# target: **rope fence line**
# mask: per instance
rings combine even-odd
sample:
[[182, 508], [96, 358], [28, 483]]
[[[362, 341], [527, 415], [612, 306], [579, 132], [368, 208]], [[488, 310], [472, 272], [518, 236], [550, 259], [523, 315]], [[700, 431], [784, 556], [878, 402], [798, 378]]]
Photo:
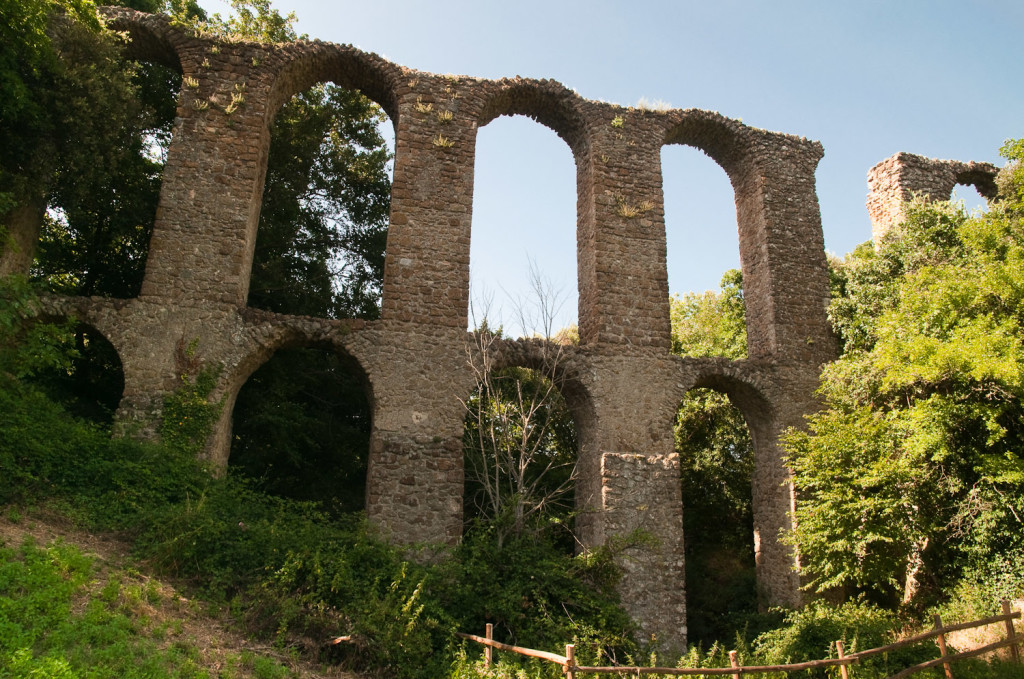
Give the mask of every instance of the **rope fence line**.
[[[456, 635], [485, 646], [485, 667], [489, 669], [493, 662], [493, 648], [562, 665], [564, 675], [570, 679], [586, 674], [658, 674], [674, 676], [693, 675], [731, 675], [735, 679], [741, 679], [742, 675], [798, 671], [820, 667], [839, 666], [842, 679], [850, 679], [849, 666], [860, 663], [863, 659], [934, 639], [939, 647], [940, 657], [905, 669], [893, 675], [888, 679], [902, 679], [925, 669], [943, 665], [946, 679], [953, 679], [952, 662], [981, 655], [1009, 646], [1012, 660], [1018, 662], [1023, 661], [1017, 645], [1024, 646], [1024, 636], [1016, 633], [1013, 621], [1022, 617], [1021, 612], [1013, 612], [1008, 601], [1001, 601], [1002, 614], [973, 621], [944, 626], [939, 615], [933, 616], [934, 628], [884, 646], [846, 655], [842, 641], [836, 641], [837, 657], [780, 665], [748, 666], [740, 665], [737, 651], [729, 651], [730, 666], [717, 668], [694, 668], [619, 666], [585, 666], [575, 664], [575, 646], [567, 643], [564, 655], [507, 644], [493, 640], [493, 625], [488, 623], [485, 637], [463, 633]], [[946, 637], [948, 633], [1000, 623], [1004, 623], [1006, 638], [973, 650], [950, 654], [946, 644]]]

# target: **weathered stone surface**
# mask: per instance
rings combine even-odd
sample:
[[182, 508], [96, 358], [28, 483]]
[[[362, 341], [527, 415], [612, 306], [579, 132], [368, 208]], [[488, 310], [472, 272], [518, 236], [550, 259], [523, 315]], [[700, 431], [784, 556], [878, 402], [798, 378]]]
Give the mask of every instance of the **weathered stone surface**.
[[921, 194], [930, 200], [948, 201], [954, 188], [957, 184], [974, 186], [980, 195], [987, 199], [995, 198], [997, 192], [995, 181], [998, 168], [988, 163], [938, 160], [904, 152], [900, 152], [877, 164], [869, 170], [867, 206], [872, 222], [873, 241], [877, 247], [884, 235], [893, 227], [905, 219], [904, 204], [916, 194]]
[[[678, 405], [689, 389], [708, 386], [728, 393], [747, 418], [757, 450], [754, 492], [758, 576], [765, 603], [791, 605], [799, 602], [793, 555], [777, 538], [791, 526], [792, 491], [778, 450], [778, 434], [815, 407], [813, 393], [821, 364], [835, 355], [826, 313], [828, 280], [814, 176], [823, 149], [817, 142], [760, 129], [702, 110], [648, 111], [585, 100], [554, 81], [440, 76], [407, 69], [351, 47], [310, 41], [278, 46], [221, 41], [189, 35], [160, 17], [121, 9], [105, 9], [110, 25], [129, 34], [135, 55], [180, 66], [184, 78], [141, 295], [135, 300], [49, 298], [47, 313], [75, 316], [102, 333], [118, 350], [125, 372], [125, 390], [117, 418], [123, 433], [154, 437], [163, 398], [180, 384], [181, 374], [202, 365], [221, 367], [214, 397], [226, 404], [204, 453], [221, 470], [228, 462], [233, 402], [244, 382], [274, 351], [291, 346], [324, 346], [346, 357], [364, 378], [373, 414], [367, 495], [368, 516], [397, 542], [456, 541], [462, 530], [462, 403], [477, 385], [467, 356], [475, 349], [467, 328], [472, 197], [476, 130], [499, 115], [524, 114], [553, 129], [569, 145], [577, 162], [579, 318], [581, 345], [567, 349], [558, 371], [581, 441], [577, 497], [580, 539], [586, 548], [639, 529], [655, 537], [656, 546], [625, 551], [623, 601], [645, 631], [676, 647], [686, 643], [681, 490], [671, 430]], [[325, 80], [362, 91], [383, 106], [396, 127], [395, 167], [381, 319], [374, 322], [291, 317], [248, 309], [246, 302], [272, 117], [292, 95]], [[749, 361], [671, 357], [660, 148], [678, 142], [700, 148], [724, 168], [735, 190], [747, 314]], [[499, 363], [532, 367], [538, 362], [536, 340], [504, 343]], [[187, 366], [181, 365], [181, 346], [195, 346]]]

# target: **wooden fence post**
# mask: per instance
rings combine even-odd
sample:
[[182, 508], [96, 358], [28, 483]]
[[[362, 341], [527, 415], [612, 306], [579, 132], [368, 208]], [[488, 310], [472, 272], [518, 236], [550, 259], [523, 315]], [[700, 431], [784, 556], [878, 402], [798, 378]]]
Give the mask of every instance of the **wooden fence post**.
[[[1005, 621], [1008, 642], [1016, 639], [1016, 635], [1012, 618]], [[1012, 643], [1009, 647], [1013, 660], [1019, 662], [1021, 661], [1020, 653], [1016, 643]], [[1012, 611], [1008, 600], [1004, 599], [1001, 602], [1002, 611], [1003, 615], [1011, 615]]]
[[[493, 659], [493, 648], [489, 645], [485, 645], [485, 668], [489, 669], [491, 667]], [[493, 640], [493, 623], [487, 623], [485, 635], [487, 640], [489, 641]]]
[[[729, 652], [729, 656], [731, 665], [734, 669], [739, 669], [738, 656], [738, 652], [734, 650]], [[734, 679], [740, 679], [740, 672], [736, 672], [732, 675]]]
[[[937, 637], [937, 641], [941, 655], [944, 659], [948, 655], [945, 636], [942, 632]], [[953, 679], [951, 664], [948, 662], [943, 662], [946, 679]], [[935, 614], [933, 619], [936, 629], [942, 629], [942, 624], [941, 617], [939, 614]]]
[[567, 679], [575, 679], [575, 672], [573, 668], [575, 667], [574, 652], [574, 644], [567, 644], [565, 648], [566, 664], [565, 675]]
[[[844, 645], [842, 641], [837, 641], [836, 645], [838, 657], [840, 659], [846, 658], [845, 657]], [[840, 664], [840, 670], [842, 679], [849, 679], [848, 665], [844, 664]]]

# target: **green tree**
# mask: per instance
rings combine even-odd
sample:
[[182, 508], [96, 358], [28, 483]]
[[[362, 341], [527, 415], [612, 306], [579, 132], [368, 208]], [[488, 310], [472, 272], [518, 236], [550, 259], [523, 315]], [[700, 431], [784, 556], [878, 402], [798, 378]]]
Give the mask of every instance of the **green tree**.
[[799, 498], [795, 539], [812, 588], [866, 592], [884, 602], [919, 603], [948, 585], [968, 568], [979, 568], [995, 556], [1022, 548], [1024, 507], [1024, 285], [1024, 207], [1020, 165], [1024, 144], [1009, 141], [1002, 151], [1010, 163], [1000, 176], [1001, 197], [983, 215], [969, 216], [959, 206], [916, 200], [908, 205], [908, 218], [875, 248], [864, 244], [844, 260], [838, 272], [845, 295], [832, 304], [833, 320], [847, 351], [824, 371], [821, 392], [827, 407], [810, 418], [808, 431], [790, 433], [787, 443]]
[[[132, 155], [138, 158], [142, 143], [141, 129], [160, 127], [152, 110], [138, 104], [135, 68], [124, 63], [115, 35], [101, 28], [93, 3], [82, 0], [4, 0], [0, 3], [4, 48], [0, 63], [0, 134], [6, 142], [0, 152], [0, 218], [5, 228], [4, 257], [10, 267], [10, 256], [24, 257], [34, 244], [27, 239], [39, 233], [47, 208], [61, 215], [57, 221], [70, 230], [77, 229], [82, 218], [93, 219], [99, 205], [109, 222], [133, 221], [137, 191], [155, 207], [150, 188], [137, 186], [132, 172], [122, 172], [120, 166]], [[98, 269], [92, 260], [98, 249], [81, 258], [83, 265], [70, 276], [91, 265], [93, 273]], [[123, 204], [109, 200], [113, 190], [124, 192]], [[61, 280], [60, 285], [81, 287], [81, 275], [75, 281]], [[115, 236], [108, 239], [111, 250], [121, 245]], [[89, 281], [87, 295], [98, 291], [95, 281]]]

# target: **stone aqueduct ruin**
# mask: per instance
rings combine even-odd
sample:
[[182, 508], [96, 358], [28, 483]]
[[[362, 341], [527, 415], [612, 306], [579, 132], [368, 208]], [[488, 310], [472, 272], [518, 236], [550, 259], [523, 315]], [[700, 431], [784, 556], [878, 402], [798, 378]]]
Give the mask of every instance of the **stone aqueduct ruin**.
[[[326, 346], [353, 360], [364, 376], [373, 414], [366, 508], [371, 520], [395, 542], [457, 541], [462, 529], [464, 399], [477, 385], [466, 354], [475, 346], [466, 327], [476, 130], [500, 115], [526, 115], [555, 131], [571, 148], [577, 166], [577, 250], [580, 344], [557, 366], [564, 394], [573, 412], [581, 446], [576, 493], [579, 538], [587, 548], [640, 528], [654, 535], [658, 545], [626, 553], [622, 599], [643, 629], [670, 644], [686, 643], [681, 489], [672, 428], [677, 409], [687, 390], [706, 386], [726, 393], [746, 418], [756, 449], [753, 495], [757, 576], [764, 603], [792, 605], [800, 600], [793, 553], [777, 537], [789, 527], [793, 496], [777, 442], [779, 434], [814, 408], [819, 368], [835, 354], [827, 316], [828, 276], [814, 175], [823, 148], [815, 141], [758, 129], [704, 110], [646, 111], [586, 100], [553, 81], [440, 76], [404, 68], [354, 48], [314, 41], [270, 46], [199, 38], [155, 15], [107, 8], [110, 26], [129, 34], [132, 57], [172, 65], [185, 75], [141, 292], [135, 299], [55, 298], [47, 302], [53, 314], [72, 315], [107, 337], [121, 357], [125, 381], [118, 425], [143, 436], [154, 434], [164, 396], [178, 388], [184, 370], [181, 346], [193, 343], [199, 364], [222, 367], [213, 397], [225, 403], [206, 450], [215, 467], [227, 466], [235, 397], [249, 376], [281, 348]], [[246, 307], [272, 119], [289, 97], [325, 80], [362, 92], [383, 107], [396, 127], [396, 148], [381, 320], [372, 322], [285, 316]], [[664, 144], [685, 144], [702, 150], [723, 168], [734, 187], [747, 316], [748, 360], [679, 358], [670, 354], [669, 299], [660, 154]], [[914, 189], [947, 199], [955, 183], [972, 183], [987, 195], [994, 167], [936, 161], [900, 153], [872, 170], [870, 208], [877, 232], [900, 215], [900, 202]], [[36, 233], [14, 233], [0, 272], [27, 271]], [[508, 342], [495, 364], [537, 367], [544, 355], [531, 342]], [[245, 104], [225, 111], [242, 86]]]

